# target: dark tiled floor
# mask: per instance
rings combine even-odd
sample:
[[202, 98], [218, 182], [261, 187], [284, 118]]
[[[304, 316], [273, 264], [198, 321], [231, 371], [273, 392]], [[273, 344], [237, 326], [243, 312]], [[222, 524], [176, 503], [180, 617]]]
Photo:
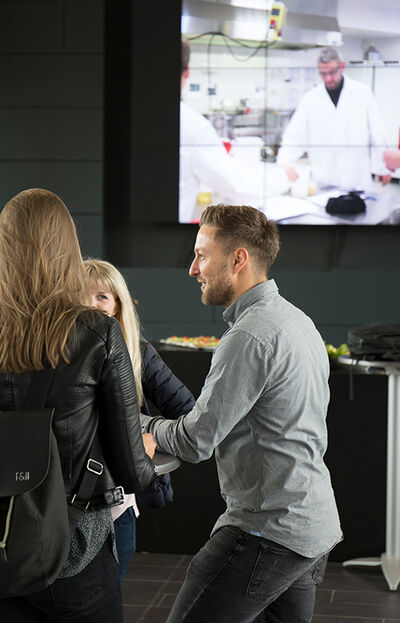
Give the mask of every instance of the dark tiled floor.
[[[395, 592], [389, 590], [379, 568], [343, 568], [340, 563], [329, 563], [324, 581], [318, 589], [313, 623], [400, 623], [400, 589]], [[168, 554], [156, 554], [136, 553], [132, 560], [123, 587], [125, 623], [165, 623], [170, 608], [184, 578], [185, 569], [192, 556]]]

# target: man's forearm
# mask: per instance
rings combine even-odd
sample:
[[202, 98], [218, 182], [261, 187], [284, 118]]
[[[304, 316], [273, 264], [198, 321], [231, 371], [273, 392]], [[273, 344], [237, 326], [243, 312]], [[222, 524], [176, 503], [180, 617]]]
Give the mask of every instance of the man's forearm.
[[188, 416], [183, 416], [177, 420], [168, 420], [160, 416], [150, 416], [141, 414], [140, 418], [143, 432], [148, 432], [152, 434], [157, 444], [157, 449], [178, 457], [187, 462], [196, 463], [209, 458], [214, 450], [210, 443], [202, 442], [194, 434], [190, 434], [185, 424], [185, 418]]

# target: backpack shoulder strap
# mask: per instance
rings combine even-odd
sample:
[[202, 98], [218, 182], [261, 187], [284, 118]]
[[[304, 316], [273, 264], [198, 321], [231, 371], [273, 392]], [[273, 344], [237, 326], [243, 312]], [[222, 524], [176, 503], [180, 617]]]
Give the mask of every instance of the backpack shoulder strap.
[[43, 408], [45, 406], [49, 392], [54, 376], [54, 369], [45, 369], [38, 371], [34, 371], [32, 375], [29, 391], [25, 404], [25, 409]]

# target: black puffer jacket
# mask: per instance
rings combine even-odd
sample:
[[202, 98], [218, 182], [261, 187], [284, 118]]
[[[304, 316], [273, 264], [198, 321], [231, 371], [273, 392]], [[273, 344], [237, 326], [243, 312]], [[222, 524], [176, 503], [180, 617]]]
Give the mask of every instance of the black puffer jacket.
[[[195, 403], [195, 399], [189, 390], [173, 373], [149, 342], [141, 340], [142, 366], [142, 383], [144, 395], [146, 400], [150, 400], [153, 404], [160, 412], [162, 416], [168, 419], [176, 419], [181, 416], [188, 413], [193, 407]], [[142, 408], [142, 412], [148, 412]]]
[[[141, 408], [142, 413], [150, 415], [150, 410], [146, 401], [151, 402], [166, 419], [175, 419], [191, 411], [195, 403], [195, 399], [189, 390], [173, 373], [150, 343], [142, 339], [141, 344], [142, 366], [142, 384], [145, 401]], [[173, 492], [170, 475], [165, 474], [155, 479], [148, 488], [138, 494], [136, 498], [140, 510], [146, 507], [158, 508], [163, 507], [167, 503], [173, 501]]]
[[[123, 486], [126, 492], [136, 492], [148, 486], [154, 477], [154, 465], [144, 451], [132, 368], [124, 340], [118, 322], [101, 312], [89, 311], [81, 315], [69, 339], [70, 363], [61, 362], [56, 368], [45, 406], [55, 407], [53, 427], [58, 442], [67, 495], [75, 492], [86, 464], [88, 452], [95, 434], [97, 422], [104, 458], [111, 476], [116, 483]], [[0, 410], [24, 409], [33, 373], [18, 374], [0, 374]], [[35, 377], [40, 377], [40, 371]]]

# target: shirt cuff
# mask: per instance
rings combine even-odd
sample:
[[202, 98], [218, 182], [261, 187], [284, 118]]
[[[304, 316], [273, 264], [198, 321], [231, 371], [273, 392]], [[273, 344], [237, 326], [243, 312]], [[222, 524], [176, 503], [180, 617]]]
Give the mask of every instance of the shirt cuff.
[[150, 432], [150, 427], [151, 423], [154, 418], [151, 416], [140, 413], [140, 422], [142, 430], [142, 433], [146, 433]]

